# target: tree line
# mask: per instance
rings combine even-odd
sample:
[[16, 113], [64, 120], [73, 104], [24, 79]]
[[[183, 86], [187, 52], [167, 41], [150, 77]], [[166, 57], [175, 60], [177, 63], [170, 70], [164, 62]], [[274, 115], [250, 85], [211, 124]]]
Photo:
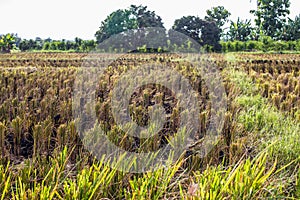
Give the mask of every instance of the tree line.
[[96, 48], [96, 41], [94, 40], [84, 40], [80, 38], [76, 37], [73, 41], [63, 39], [61, 40], [52, 40], [51, 38], [43, 39], [39, 37], [37, 37], [34, 39], [22, 39], [16, 34], [12, 34], [8, 33], [1, 36], [0, 37], [0, 47], [0, 51], [5, 52], [9, 52], [13, 49], [15, 49], [19, 50], [23, 52], [30, 51], [59, 51], [82, 52], [88, 52]]
[[[257, 0], [257, 9], [248, 11], [256, 17], [253, 23], [250, 19], [241, 19], [239, 18], [235, 21], [229, 20], [231, 13], [223, 6], [213, 7], [206, 11], [206, 15], [203, 19], [198, 16], [183, 16], [175, 21], [171, 30], [183, 33], [197, 42], [208, 51], [222, 51], [253, 50], [281, 49], [286, 50], [298, 50], [298, 40], [300, 40], [300, 14], [293, 19], [289, 18], [290, 10], [290, 0]], [[7, 52], [14, 48], [24, 51], [41, 50], [52, 50], [86, 52], [94, 49], [99, 44], [112, 36], [125, 31], [150, 27], [157, 27], [165, 29], [161, 17], [156, 14], [155, 11], [148, 10], [146, 6], [141, 6], [132, 5], [126, 9], [118, 9], [107, 16], [105, 20], [101, 22], [99, 29], [95, 34], [96, 40], [83, 40], [77, 37], [74, 41], [43, 39], [39, 38], [27, 40], [20, 38], [13, 34], [7, 34], [0, 36], [0, 51]], [[297, 41], [295, 42], [283, 42], [285, 41]], [[165, 30], [166, 34], [168, 34], [168, 30]], [[265, 45], [269, 47], [264, 49]]]

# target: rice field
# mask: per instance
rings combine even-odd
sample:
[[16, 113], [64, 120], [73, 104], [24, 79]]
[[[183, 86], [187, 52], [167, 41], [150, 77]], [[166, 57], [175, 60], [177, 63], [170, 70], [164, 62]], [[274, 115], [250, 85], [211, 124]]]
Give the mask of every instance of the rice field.
[[[199, 62], [207, 71], [201, 72], [179, 55], [170, 53], [124, 54], [111, 61], [98, 78], [93, 101], [95, 116], [102, 131], [112, 143], [127, 152], [144, 153], [156, 151], [168, 145], [180, 129], [183, 119], [180, 115], [196, 113], [193, 125], [199, 126], [192, 139], [176, 159], [166, 167], [137, 173], [119, 170], [118, 166], [126, 160], [125, 155], [109, 161], [110, 155], [95, 156], [87, 146], [87, 142], [97, 142], [93, 135], [84, 140], [79, 129], [94, 126], [89, 120], [79, 124], [74, 107], [88, 104], [83, 97], [77, 105], [74, 99], [76, 85], [87, 85], [91, 84], [88, 76], [78, 82], [78, 77], [87, 66], [95, 66], [107, 64], [97, 60], [89, 59], [89, 55], [84, 53], [15, 53], [0, 55], [0, 199], [217, 199], [300, 198], [299, 170], [300, 134], [300, 56], [295, 54], [203, 54]], [[120, 113], [121, 109], [113, 105], [114, 88], [122, 82], [123, 75], [131, 71], [139, 71], [144, 65], [167, 66], [176, 71], [188, 82], [195, 94], [196, 102], [200, 109], [190, 107], [186, 110], [182, 109], [181, 102], [170, 88], [157, 84], [146, 84], [131, 90], [127, 104], [130, 119], [142, 127], [147, 127], [155, 114], [156, 104], [164, 110], [166, 117], [157, 134], [147, 138], [139, 137], [130, 134], [118, 125], [118, 120], [114, 115], [114, 108]], [[211, 132], [210, 125], [222, 114], [222, 124], [217, 141], [205, 156], [201, 156], [203, 138]], [[206, 79], [210, 71], [219, 71], [221, 84], [214, 84], [214, 79], [210, 80]], [[209, 85], [214, 85], [213, 91], [225, 90], [222, 98], [215, 101]], [[128, 169], [134, 168], [137, 164], [133, 161], [128, 164]], [[221, 102], [226, 104], [225, 109], [221, 110]], [[115, 57], [108, 53], [101, 57]], [[138, 75], [128, 79], [138, 80]], [[101, 144], [93, 148], [101, 149]], [[88, 113], [80, 113], [82, 117]], [[154, 74], [159, 78], [161, 74]], [[184, 130], [183, 135], [188, 133]]]

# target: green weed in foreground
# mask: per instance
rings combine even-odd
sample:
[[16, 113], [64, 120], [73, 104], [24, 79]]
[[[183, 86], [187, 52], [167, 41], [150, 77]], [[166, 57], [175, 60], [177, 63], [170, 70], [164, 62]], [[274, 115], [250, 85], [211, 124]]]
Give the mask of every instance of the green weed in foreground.
[[187, 191], [181, 189], [181, 197], [184, 199], [188, 198], [189, 199], [251, 199], [260, 198], [272, 195], [273, 190], [269, 181], [272, 180], [272, 175], [276, 169], [276, 162], [267, 170], [267, 158], [268, 154], [264, 152], [252, 160], [248, 159], [246, 160], [242, 160], [234, 166], [224, 169], [223, 170], [221, 166], [217, 167], [210, 167], [202, 173], [196, 171], [193, 176], [191, 176], [188, 189]]
[[[100, 161], [94, 162], [89, 165], [86, 162], [85, 167], [76, 170], [76, 166], [69, 166], [68, 162], [71, 152], [66, 149], [54, 156], [48, 166], [42, 161], [29, 163], [14, 169], [0, 165], [0, 179], [1, 199], [99, 199], [103, 198], [118, 199], [163, 199], [167, 198], [174, 199], [222, 199], [226, 198], [243, 199], [247, 199], [268, 196], [275, 190], [275, 192], [280, 191], [279, 186], [274, 187], [272, 174], [276, 173], [276, 162], [269, 168], [267, 162], [267, 153], [262, 153], [254, 159], [241, 160], [236, 165], [225, 168], [223, 166], [209, 167], [203, 172], [195, 171], [188, 179], [188, 174], [181, 168], [183, 161], [179, 161], [169, 168], [162, 168], [156, 171], [140, 174], [126, 174], [109, 167], [111, 165], [105, 162], [104, 156]], [[123, 158], [115, 162], [116, 166]], [[47, 171], [43, 169], [49, 167]]]

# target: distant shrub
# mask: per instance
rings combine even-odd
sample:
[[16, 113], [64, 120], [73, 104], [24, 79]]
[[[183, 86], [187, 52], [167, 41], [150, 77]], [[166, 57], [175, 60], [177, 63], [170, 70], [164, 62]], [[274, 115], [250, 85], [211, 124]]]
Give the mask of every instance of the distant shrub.
[[227, 52], [251, 51], [256, 51], [273, 52], [294, 51], [300, 51], [300, 40], [294, 41], [275, 41], [271, 38], [267, 36], [263, 36], [257, 41], [253, 40], [245, 41], [246, 42], [240, 41], [223, 41], [219, 43], [222, 47], [222, 52], [226, 53]]

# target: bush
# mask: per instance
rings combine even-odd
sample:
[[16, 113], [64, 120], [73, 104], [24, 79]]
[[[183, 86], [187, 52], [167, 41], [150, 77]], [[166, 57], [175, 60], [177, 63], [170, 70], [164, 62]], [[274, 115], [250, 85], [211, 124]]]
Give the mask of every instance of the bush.
[[245, 49], [245, 43], [241, 41], [234, 41], [233, 45], [234, 44], [235, 51], [244, 51]]
[[289, 50], [289, 46], [287, 42], [281, 41], [275, 41], [273, 45], [272, 50], [277, 51], [282, 51]]
[[227, 52], [228, 52], [227, 46], [227, 42], [223, 41], [221, 41], [220, 44], [222, 48], [222, 52], [226, 53]]
[[258, 41], [255, 41], [251, 40], [246, 42], [246, 47], [247, 51], [262, 50], [262, 43]]
[[274, 50], [272, 48], [274, 44], [274, 43], [273, 39], [269, 36], [262, 36], [261, 35], [260, 40], [262, 43], [263, 51], [270, 51]]
[[296, 49], [297, 41], [287, 41], [288, 47], [289, 50], [292, 51], [296, 51]]
[[300, 51], [300, 39], [295, 42], [296, 43], [295, 48], [296, 51]]
[[223, 41], [219, 43], [222, 47], [222, 52], [226, 53], [227, 52], [249, 51], [260, 51], [269, 52], [273, 51], [273, 52], [294, 51], [300, 51], [300, 40], [294, 41], [275, 41], [271, 38], [267, 36], [262, 36], [259, 41], [251, 40], [245, 42], [241, 41]]

